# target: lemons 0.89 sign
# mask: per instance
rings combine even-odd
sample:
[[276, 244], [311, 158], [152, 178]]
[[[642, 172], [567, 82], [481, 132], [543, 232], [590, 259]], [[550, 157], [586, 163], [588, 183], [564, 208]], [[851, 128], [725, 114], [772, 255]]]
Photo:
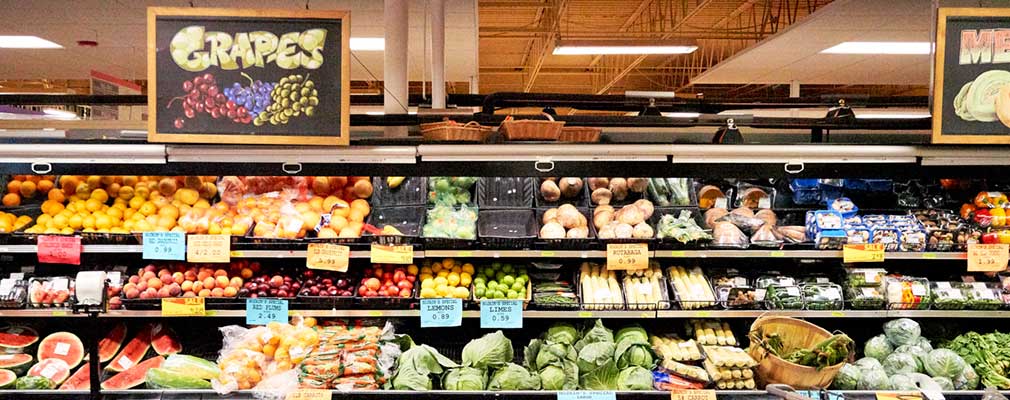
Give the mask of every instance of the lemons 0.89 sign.
[[344, 11], [275, 10], [153, 7], [148, 9], [149, 140], [153, 142], [310, 144], [320, 145], [347, 145], [349, 136], [349, 13]]

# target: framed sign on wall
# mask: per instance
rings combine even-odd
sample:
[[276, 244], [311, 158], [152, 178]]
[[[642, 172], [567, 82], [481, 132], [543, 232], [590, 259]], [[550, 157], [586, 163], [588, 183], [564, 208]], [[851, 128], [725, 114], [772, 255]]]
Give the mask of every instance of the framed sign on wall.
[[296, 144], [313, 145], [348, 145], [349, 138], [349, 11], [276, 10], [154, 7], [148, 9], [148, 69], [149, 141], [172, 143]]
[[939, 8], [936, 35], [934, 88], [933, 99], [933, 143], [958, 144], [980, 144], [985, 143], [1010, 144], [1010, 8]]

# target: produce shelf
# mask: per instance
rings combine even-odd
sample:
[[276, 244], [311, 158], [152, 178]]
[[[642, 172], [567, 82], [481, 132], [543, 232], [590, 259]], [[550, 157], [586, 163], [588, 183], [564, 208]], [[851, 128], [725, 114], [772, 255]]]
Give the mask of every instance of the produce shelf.
[[568, 250], [426, 250], [424, 253], [425, 257], [463, 257], [486, 258], [602, 258], [606, 257], [606, 252], [597, 250], [584, 251]]
[[[655, 250], [653, 258], [842, 258], [842, 251], [826, 250]], [[963, 252], [886, 252], [885, 260], [903, 259], [910, 260], [963, 260], [967, 258], [967, 253]]]
[[[385, 399], [404, 399], [477, 398], [497, 399], [502, 398], [546, 398], [553, 399], [557, 398], [558, 391], [456, 391], [434, 390], [428, 391], [381, 390], [375, 391], [334, 392], [334, 397], [351, 394], [357, 398], [380, 396]], [[127, 391], [102, 391], [102, 399], [201, 399], [205, 400], [220, 399], [238, 400], [255, 399], [253, 391], [239, 391], [222, 396], [213, 391], [201, 390], [129, 390]], [[730, 399], [747, 399], [760, 400], [781, 398], [762, 390], [715, 390], [717, 398]], [[816, 393], [828, 399], [847, 399], [865, 400], [875, 399], [879, 393], [909, 393], [907, 392], [870, 391], [833, 391]], [[615, 391], [616, 398], [621, 399], [659, 398], [670, 399], [670, 392], [654, 390], [652, 391]], [[946, 391], [942, 393], [945, 399], [980, 399], [986, 392], [979, 390], [971, 391]], [[1005, 395], [1010, 392], [1000, 391]]]
[[[306, 258], [306, 250], [233, 250], [230, 257], [237, 258]], [[350, 251], [350, 258], [370, 258], [370, 251]], [[425, 252], [423, 251], [414, 251], [414, 258], [425, 258]]]

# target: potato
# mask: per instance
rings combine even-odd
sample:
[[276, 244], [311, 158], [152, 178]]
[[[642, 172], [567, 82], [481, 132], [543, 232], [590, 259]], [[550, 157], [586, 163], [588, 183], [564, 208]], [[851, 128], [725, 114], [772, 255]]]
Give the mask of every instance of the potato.
[[637, 238], [641, 238], [645, 239], [652, 238], [654, 234], [653, 228], [646, 223], [642, 222], [634, 226], [633, 231], [633, 236], [631, 237]]
[[609, 205], [601, 205], [596, 208], [595, 208], [593, 213], [595, 217], [595, 215], [601, 212], [608, 211], [612, 213], [615, 211], [613, 207]]
[[577, 197], [582, 190], [583, 186], [583, 182], [581, 178], [570, 177], [566, 177], [561, 179], [559, 187], [561, 191], [562, 196], [566, 198], [570, 198]]
[[570, 229], [567, 233], [567, 238], [587, 238], [589, 231], [587, 227], [581, 226], [582, 227], [577, 227]]
[[600, 188], [593, 191], [591, 195], [591, 199], [593, 204], [602, 205], [609, 205], [613, 194], [610, 189], [604, 188]]
[[564, 228], [561, 224], [552, 221], [544, 225], [540, 230], [540, 238], [551, 239], [566, 238], [566, 232]]
[[619, 201], [623, 200], [627, 197], [628, 193], [628, 186], [626, 178], [618, 178], [620, 177], [611, 179], [608, 186], [612, 195], [614, 199]]
[[588, 178], [589, 188], [594, 191], [600, 188], [607, 188], [609, 184], [609, 179], [605, 177], [598, 177], [596, 178]]
[[649, 182], [646, 178], [627, 178], [627, 182], [629, 189], [633, 192], [639, 193], [643, 193], [647, 190]]
[[609, 223], [598, 228], [599, 229], [598, 234], [598, 238], [603, 239], [611, 239], [616, 238], [616, 234], [615, 230], [616, 224]]
[[616, 238], [632, 238], [634, 233], [634, 229], [631, 225], [623, 223], [618, 223], [614, 229], [615, 234]]
[[542, 220], [542, 224], [545, 225], [550, 222], [556, 220], [558, 215], [558, 209], [556, 208], [551, 208], [546, 211], [543, 215]]
[[654, 207], [652, 202], [646, 199], [641, 199], [636, 201], [633, 205], [640, 209], [644, 215], [644, 219], [647, 220], [651, 217], [654, 212]]
[[596, 213], [593, 218], [594, 222], [594, 226], [598, 229], [601, 229], [608, 224], [613, 221], [614, 217], [613, 211], [603, 211], [605, 212]]
[[578, 214], [579, 220], [578, 225], [577, 223], [576, 227], [587, 227], [588, 225], [587, 219], [585, 215], [580, 212]]
[[541, 185], [541, 193], [545, 201], [552, 202], [560, 200], [561, 193], [560, 189], [557, 184], [553, 181], [549, 180], [545, 180]]

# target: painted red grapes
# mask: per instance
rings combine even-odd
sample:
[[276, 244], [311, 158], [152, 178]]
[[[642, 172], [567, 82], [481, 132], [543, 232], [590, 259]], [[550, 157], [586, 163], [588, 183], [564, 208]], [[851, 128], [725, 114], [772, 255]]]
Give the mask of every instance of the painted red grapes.
[[184, 118], [178, 118], [173, 121], [173, 126], [177, 129], [182, 129], [185, 125], [186, 120], [195, 118], [201, 114], [208, 114], [212, 119], [227, 118], [237, 123], [248, 124], [252, 122], [253, 117], [244, 105], [237, 104], [229, 99], [219, 87], [213, 74], [207, 73], [183, 82], [182, 87], [186, 94], [172, 99], [166, 108], [170, 108], [173, 102], [180, 100], [182, 104]]

